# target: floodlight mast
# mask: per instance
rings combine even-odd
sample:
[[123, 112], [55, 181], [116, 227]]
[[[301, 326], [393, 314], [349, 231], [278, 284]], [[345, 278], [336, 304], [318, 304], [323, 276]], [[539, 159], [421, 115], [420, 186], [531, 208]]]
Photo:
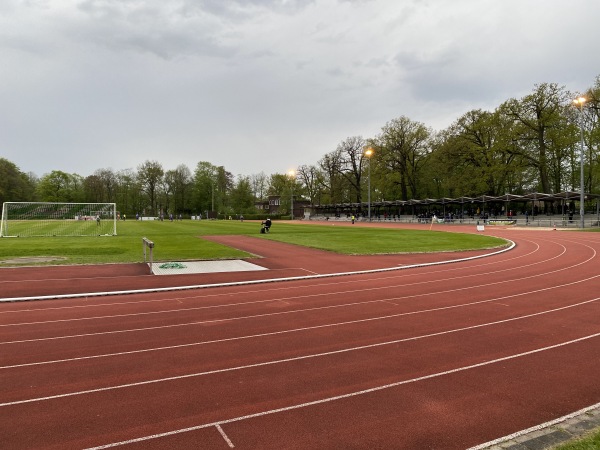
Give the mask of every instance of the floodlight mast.
[[371, 222], [371, 156], [373, 155], [374, 151], [372, 147], [367, 147], [365, 150], [364, 154], [368, 159], [368, 221]]
[[583, 107], [587, 100], [586, 98], [581, 96], [574, 100], [574, 104], [578, 106], [580, 110], [580, 178], [580, 228], [584, 228], [585, 224], [584, 217], [584, 204], [585, 200], [584, 187], [584, 120]]

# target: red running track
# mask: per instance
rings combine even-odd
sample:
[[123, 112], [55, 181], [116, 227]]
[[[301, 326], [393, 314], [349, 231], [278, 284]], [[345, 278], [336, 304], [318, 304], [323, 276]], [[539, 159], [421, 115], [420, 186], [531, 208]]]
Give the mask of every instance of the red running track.
[[[219, 287], [192, 290], [0, 304], [0, 437], [3, 448], [130, 448], [283, 449], [329, 448], [464, 449], [525, 429], [600, 402], [600, 307], [598, 261], [600, 234], [486, 228], [486, 233], [508, 238], [517, 244], [513, 250], [490, 257], [404, 270], [241, 286]], [[319, 272], [316, 262], [298, 257], [280, 270]], [[261, 241], [261, 247], [272, 254], [269, 264], [284, 264], [274, 256], [280, 244]], [[12, 275], [10, 283], [32, 285]], [[366, 269], [377, 264], [365, 260]], [[361, 266], [356, 258], [351, 269]]]

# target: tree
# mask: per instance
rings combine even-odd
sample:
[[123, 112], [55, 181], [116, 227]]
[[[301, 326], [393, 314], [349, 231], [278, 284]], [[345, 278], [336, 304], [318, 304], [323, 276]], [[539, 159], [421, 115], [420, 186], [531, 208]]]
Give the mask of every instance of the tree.
[[161, 205], [164, 205], [164, 209], [165, 213], [176, 214], [176, 209], [171, 207], [171, 202], [175, 189], [175, 179], [176, 175], [174, 170], [169, 170], [164, 173], [160, 191], [162, 195]]
[[85, 178], [83, 184], [85, 202], [96, 203], [102, 202], [104, 197], [103, 185], [102, 181], [98, 175], [94, 174]]
[[35, 181], [25, 174], [21, 172], [15, 164], [4, 158], [0, 158], [0, 205], [8, 201], [33, 201], [34, 199]]
[[184, 213], [191, 213], [191, 205], [188, 204], [188, 193], [191, 189], [192, 179], [190, 169], [181, 163], [176, 169], [165, 172], [163, 179], [162, 187], [161, 191], [164, 197], [163, 202], [167, 211], [176, 215]]
[[325, 155], [318, 163], [322, 176], [320, 180], [320, 191], [324, 193], [324, 204], [334, 204], [341, 203], [349, 200], [344, 198], [343, 191], [343, 179], [341, 175], [341, 166], [340, 155], [336, 152], [332, 152]]
[[430, 147], [431, 130], [421, 123], [413, 121], [404, 116], [402, 116], [389, 122], [382, 128], [382, 132], [375, 140], [378, 158], [387, 168], [394, 181], [400, 188], [401, 200], [409, 200], [409, 190], [411, 198], [418, 198], [419, 188], [418, 190], [419, 171], [426, 161]]
[[260, 201], [266, 200], [268, 188], [268, 178], [263, 171], [258, 174], [254, 174], [250, 176], [250, 180], [251, 187], [255, 200]]
[[97, 169], [94, 173], [83, 180], [83, 186], [85, 201], [94, 202], [116, 202], [117, 182], [117, 178], [112, 169]]
[[[588, 90], [583, 95], [587, 100], [582, 110], [577, 112], [577, 116], [572, 118], [572, 121], [577, 124], [578, 132], [581, 125], [579, 113], [583, 112], [584, 139], [585, 147], [587, 150], [586, 159], [589, 169], [586, 174], [585, 184], [587, 192], [592, 192], [596, 193], [600, 191], [600, 75], [595, 79], [595, 84]], [[579, 143], [575, 145], [579, 147]]]
[[298, 183], [296, 177], [288, 174], [273, 174], [270, 179], [269, 194], [270, 195], [279, 197], [279, 212], [283, 214], [291, 214], [291, 202], [292, 194], [296, 197], [300, 196], [302, 188]]
[[[156, 161], [147, 161], [138, 166], [137, 178], [143, 191], [147, 194], [149, 201], [150, 213], [157, 216], [157, 191], [163, 179], [164, 171], [160, 163]], [[162, 214], [165, 211], [161, 211]]]
[[192, 185], [192, 208], [199, 214], [207, 213], [210, 211], [216, 211], [219, 203], [218, 199], [219, 195], [217, 184], [219, 168], [211, 163], [204, 161], [197, 163], [194, 173]]
[[316, 166], [303, 165], [298, 168], [297, 175], [298, 180], [301, 184], [303, 189], [307, 194], [312, 206], [320, 203], [321, 196], [322, 192], [320, 187], [324, 185], [324, 179], [323, 172]]
[[569, 130], [565, 115], [565, 108], [572, 103], [571, 95], [564, 88], [552, 83], [545, 83], [535, 86], [533, 93], [519, 100], [511, 99], [502, 104], [498, 111], [512, 121], [513, 138], [519, 145], [514, 149], [526, 160], [528, 165], [537, 171], [539, 186], [544, 193], [560, 192], [563, 188], [564, 172], [569, 165], [567, 159], [569, 155], [568, 149], [572, 146], [575, 140], [573, 129]]
[[131, 169], [125, 169], [116, 173], [117, 190], [116, 195], [118, 210], [125, 216], [129, 214], [130, 216], [139, 213], [143, 210], [142, 189], [140, 184], [137, 180], [137, 174]]
[[254, 195], [253, 195], [251, 182], [249, 176], [238, 176], [238, 178], [230, 193], [230, 205], [235, 214], [242, 214], [254, 212]]
[[366, 143], [362, 137], [349, 137], [338, 145], [336, 151], [339, 155], [340, 164], [339, 169], [342, 176], [346, 181], [354, 194], [353, 199], [358, 203], [362, 203], [362, 187], [361, 182], [364, 171], [364, 167], [367, 163], [368, 158], [364, 155]]
[[[442, 162], [434, 176], [435, 180], [444, 184], [451, 197], [455, 192], [459, 196], [476, 196], [481, 194], [496, 196], [517, 191], [519, 187], [513, 174], [523, 172], [522, 159], [514, 147], [510, 132], [511, 122], [505, 123], [502, 116], [496, 112], [492, 113], [480, 110], [473, 110], [463, 115], [444, 132], [442, 141], [436, 148], [436, 154], [433, 160]], [[441, 196], [438, 190], [437, 197]]]
[[174, 187], [173, 185], [174, 207], [175, 213], [180, 213], [184, 212], [191, 213], [188, 196], [191, 190], [191, 186], [192, 178], [190, 169], [185, 164], [181, 164], [174, 170], [173, 177]]
[[41, 178], [37, 188], [37, 192], [41, 201], [48, 202], [80, 202], [84, 200], [83, 184], [83, 178], [77, 174], [70, 174], [56, 170], [50, 173], [45, 175]]
[[230, 214], [234, 213], [233, 209], [231, 208], [230, 195], [234, 185], [234, 178], [232, 173], [225, 170], [224, 166], [218, 166], [216, 172], [215, 189], [217, 210], [221, 213], [226, 214]]

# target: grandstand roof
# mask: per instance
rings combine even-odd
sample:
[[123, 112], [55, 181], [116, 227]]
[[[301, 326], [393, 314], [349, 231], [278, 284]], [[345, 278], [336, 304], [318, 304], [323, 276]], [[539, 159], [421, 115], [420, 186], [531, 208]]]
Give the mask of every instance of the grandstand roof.
[[[569, 191], [554, 194], [540, 193], [531, 193], [523, 195], [507, 194], [499, 196], [492, 196], [484, 195], [476, 197], [467, 197], [449, 198], [445, 197], [436, 199], [427, 198], [423, 199], [375, 201], [370, 202], [372, 206], [409, 206], [413, 205], [450, 204], [478, 203], [495, 202], [511, 202], [520, 201], [524, 202], [535, 201], [549, 202], [573, 200], [579, 201], [581, 193], [574, 191]], [[324, 205], [316, 205], [315, 208], [357, 208], [360, 206], [368, 206], [366, 201], [361, 203], [347, 203]], [[585, 199], [588, 200], [600, 198], [600, 194], [595, 194], [585, 193]]]

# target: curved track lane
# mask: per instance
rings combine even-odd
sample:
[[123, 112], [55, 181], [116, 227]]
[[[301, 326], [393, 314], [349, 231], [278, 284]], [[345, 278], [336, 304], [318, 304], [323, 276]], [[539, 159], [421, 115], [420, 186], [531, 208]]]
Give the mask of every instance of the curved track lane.
[[264, 284], [91, 298], [0, 304], [0, 434], [6, 448], [207, 448], [211, 449], [402, 448], [464, 449], [525, 429], [600, 402], [600, 315], [600, 274], [597, 269], [600, 235], [593, 233], [530, 231], [493, 229], [494, 234], [516, 242], [514, 250], [486, 258], [402, 270]]

